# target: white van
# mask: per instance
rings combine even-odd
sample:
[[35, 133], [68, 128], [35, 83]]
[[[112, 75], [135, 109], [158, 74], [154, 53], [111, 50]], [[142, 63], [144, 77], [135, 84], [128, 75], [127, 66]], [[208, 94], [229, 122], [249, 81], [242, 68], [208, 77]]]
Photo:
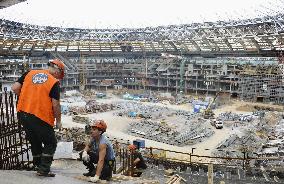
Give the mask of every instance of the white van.
[[219, 120], [218, 119], [215, 123], [216, 130], [217, 129], [222, 129], [223, 127], [223, 121]]

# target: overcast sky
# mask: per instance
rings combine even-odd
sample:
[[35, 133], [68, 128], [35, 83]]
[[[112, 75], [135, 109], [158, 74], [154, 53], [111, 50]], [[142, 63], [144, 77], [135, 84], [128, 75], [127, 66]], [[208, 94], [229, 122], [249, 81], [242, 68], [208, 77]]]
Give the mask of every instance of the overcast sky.
[[28, 1], [4, 9], [0, 9], [0, 18], [12, 20], [20, 22], [41, 25], [47, 25], [63, 27], [100, 28], [115, 28], [132, 27], [136, 28], [152, 26], [179, 24], [186, 24], [194, 22], [212, 21], [221, 20], [252, 18], [266, 14], [276, 13], [284, 10], [284, 0], [78, 0], [26, 0]]

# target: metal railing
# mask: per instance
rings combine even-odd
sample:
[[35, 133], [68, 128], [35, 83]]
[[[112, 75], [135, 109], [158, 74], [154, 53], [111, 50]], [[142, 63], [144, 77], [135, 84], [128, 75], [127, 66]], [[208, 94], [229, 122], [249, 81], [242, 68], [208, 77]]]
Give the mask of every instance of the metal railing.
[[0, 92], [0, 169], [6, 170], [17, 169], [21, 169], [28, 168], [30, 161], [29, 157], [28, 152], [30, 148], [26, 140], [26, 137], [22, 127], [16, 120], [16, 95], [11, 92], [6, 91]]

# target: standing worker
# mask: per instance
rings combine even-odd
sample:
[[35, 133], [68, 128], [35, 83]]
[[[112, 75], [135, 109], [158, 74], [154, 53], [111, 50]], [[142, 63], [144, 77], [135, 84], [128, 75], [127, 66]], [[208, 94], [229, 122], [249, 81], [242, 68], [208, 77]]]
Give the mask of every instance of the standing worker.
[[135, 169], [134, 172], [134, 176], [140, 177], [142, 173], [143, 170], [147, 169], [147, 166], [143, 157], [137, 148], [136, 145], [132, 144], [131, 143], [128, 147], [129, 150], [132, 155], [134, 168]]
[[[85, 176], [90, 176], [89, 182], [90, 181], [95, 183], [100, 181], [101, 180], [110, 180], [112, 177], [112, 171], [114, 166], [115, 160], [115, 153], [112, 144], [108, 139], [103, 133], [106, 131], [107, 127], [106, 123], [102, 120], [96, 120], [90, 124], [91, 128], [91, 133], [89, 142], [86, 145], [83, 151], [81, 157], [82, 155], [83, 164], [88, 167], [87, 168], [90, 172], [82, 174]], [[94, 164], [97, 164], [96, 169], [94, 165]]]
[[27, 136], [27, 138], [31, 145], [31, 150], [33, 157], [33, 163], [39, 176], [55, 177], [54, 173], [50, 172], [50, 168], [57, 145], [54, 129], [53, 130], [55, 119], [56, 121], [56, 127], [60, 130], [62, 126], [61, 121], [60, 92], [59, 79], [64, 78], [64, 65], [60, 60], [56, 59], [48, 63], [48, 69], [44, 70], [32, 70], [24, 74], [13, 84], [12, 89], [18, 97], [17, 112], [19, 121], [23, 126]]

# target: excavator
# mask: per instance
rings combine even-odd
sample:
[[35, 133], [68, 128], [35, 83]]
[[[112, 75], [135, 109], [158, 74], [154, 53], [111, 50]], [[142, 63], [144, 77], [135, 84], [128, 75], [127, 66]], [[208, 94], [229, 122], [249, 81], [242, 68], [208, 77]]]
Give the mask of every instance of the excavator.
[[203, 112], [203, 118], [205, 119], [209, 119], [214, 118], [214, 114], [215, 115], [211, 108], [212, 105], [215, 101], [219, 95], [221, 91], [218, 91], [215, 96], [213, 100], [209, 103], [207, 107]]

